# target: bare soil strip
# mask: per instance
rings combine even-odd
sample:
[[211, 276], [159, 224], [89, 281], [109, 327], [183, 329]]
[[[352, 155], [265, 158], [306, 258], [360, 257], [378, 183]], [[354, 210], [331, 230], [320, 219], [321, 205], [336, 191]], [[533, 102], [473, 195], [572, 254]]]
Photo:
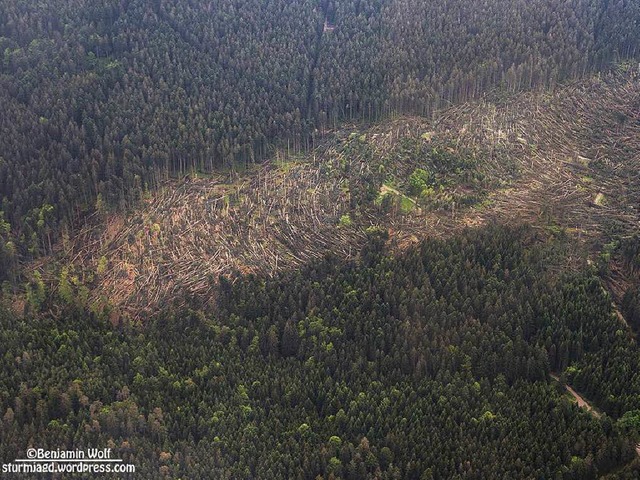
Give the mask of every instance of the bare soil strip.
[[[577, 403], [580, 408], [584, 408], [596, 417], [599, 418], [601, 417], [601, 414], [594, 409], [587, 401], [570, 386], [568, 384], [564, 384], [565, 389], [573, 396]], [[550, 375], [557, 383], [561, 383], [559, 377], [553, 374]]]

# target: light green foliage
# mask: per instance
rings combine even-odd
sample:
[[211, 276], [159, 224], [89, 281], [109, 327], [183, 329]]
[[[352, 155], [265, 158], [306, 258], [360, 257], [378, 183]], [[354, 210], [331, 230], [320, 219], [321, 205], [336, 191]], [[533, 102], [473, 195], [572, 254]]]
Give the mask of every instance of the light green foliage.
[[634, 437], [636, 441], [640, 440], [640, 410], [632, 410], [624, 413], [622, 417], [617, 420], [617, 426], [627, 432]]
[[48, 204], [44, 204], [38, 211], [38, 216], [37, 225], [38, 229], [43, 229], [48, 219], [52, 213], [54, 209], [53, 205]]
[[342, 466], [342, 462], [336, 457], [332, 457], [329, 461], [329, 469], [328, 467], [329, 472], [334, 473], [338, 473], [340, 470]]
[[46, 298], [45, 286], [40, 272], [35, 271], [33, 275], [33, 280], [26, 285], [26, 292], [27, 302], [31, 309], [38, 312], [41, 308]]
[[249, 397], [248, 395], [247, 388], [243, 385], [238, 385], [237, 392], [238, 390], [238, 395], [242, 403], [245, 403], [249, 401]]
[[432, 177], [430, 173], [424, 169], [420, 168], [416, 168], [409, 178], [409, 194], [415, 196], [419, 196], [423, 194], [428, 188], [432, 181]]
[[58, 289], [58, 294], [64, 302], [69, 304], [73, 302], [73, 291], [72, 286], [69, 280], [69, 267], [63, 267], [60, 273]]
[[11, 227], [10, 223], [5, 220], [4, 217], [4, 212], [0, 210], [0, 235], [4, 236], [9, 235], [10, 231], [11, 231]]
[[486, 410], [481, 417], [481, 421], [489, 421], [494, 420], [496, 416], [490, 411]]
[[104, 274], [106, 270], [108, 263], [108, 262], [105, 256], [101, 256], [98, 262], [97, 269], [97, 274], [100, 275]]
[[349, 214], [345, 214], [340, 217], [339, 224], [342, 228], [343, 227], [347, 228], [352, 226], [353, 222]]
[[305, 437], [311, 434], [311, 427], [306, 423], [302, 423], [298, 428], [298, 432], [301, 436]]
[[403, 196], [400, 197], [400, 206], [402, 213], [406, 214], [412, 212], [416, 205], [414, 201], [410, 198], [403, 195]]

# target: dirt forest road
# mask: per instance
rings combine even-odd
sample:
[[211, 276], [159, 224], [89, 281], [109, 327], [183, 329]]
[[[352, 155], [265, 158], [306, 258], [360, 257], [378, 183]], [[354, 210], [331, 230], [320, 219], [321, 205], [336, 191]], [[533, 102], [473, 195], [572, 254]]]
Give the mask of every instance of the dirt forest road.
[[[597, 412], [581, 395], [576, 392], [573, 388], [566, 384], [564, 384], [565, 389], [574, 397], [577, 403], [580, 408], [584, 408], [593, 415], [597, 418], [601, 418], [601, 413]], [[553, 378], [556, 382], [561, 383], [559, 377], [553, 374], [550, 374], [551, 378]], [[636, 453], [640, 458], [640, 444], [636, 444]]]
[[[584, 398], [568, 385], [564, 384], [565, 389], [575, 398], [579, 407], [584, 408], [588, 411], [592, 413], [595, 417], [600, 418], [601, 414], [593, 409], [593, 408]], [[560, 383], [560, 379], [558, 376], [551, 374], [550, 376], [556, 381]]]

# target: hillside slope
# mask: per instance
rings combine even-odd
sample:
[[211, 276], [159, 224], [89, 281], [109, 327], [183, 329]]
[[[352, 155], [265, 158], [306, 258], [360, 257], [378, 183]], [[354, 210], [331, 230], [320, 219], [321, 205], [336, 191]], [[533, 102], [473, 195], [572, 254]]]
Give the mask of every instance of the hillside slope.
[[527, 93], [507, 99], [488, 98], [444, 111], [433, 119], [402, 117], [366, 128], [354, 126], [329, 133], [323, 145], [305, 155], [288, 155], [282, 151], [269, 161], [242, 173], [203, 177], [196, 175], [169, 181], [158, 192], [150, 193], [140, 207], [126, 215], [110, 214], [95, 215], [83, 230], [60, 243], [56, 254], [36, 264], [54, 285], [67, 275], [97, 309], [110, 304], [116, 317], [154, 311], [173, 300], [192, 296], [208, 299], [221, 274], [232, 278], [239, 273], [272, 274], [278, 270], [295, 267], [330, 253], [346, 258], [355, 256], [374, 226], [390, 232], [391, 243], [401, 246], [424, 237], [448, 235], [465, 227], [494, 223], [531, 223], [554, 233], [564, 231], [594, 252], [614, 234], [638, 231], [640, 215], [640, 83], [636, 75], [629, 73], [579, 82], [550, 93]]
[[[136, 203], [144, 189], [158, 186], [159, 172], [181, 175], [194, 168], [212, 172], [235, 163], [253, 163], [268, 156], [274, 146], [288, 144], [299, 150], [313, 142], [314, 131], [354, 119], [385, 118], [394, 113], [424, 113], [469, 100], [499, 86], [514, 92], [553, 85], [609, 70], [614, 62], [635, 58], [640, 44], [640, 7], [637, 2], [580, 0], [560, 4], [554, 0], [497, 0], [483, 3], [455, 0], [425, 2], [417, 0], [301, 0], [221, 0], [216, 2], [68, 0], [0, 0], [0, 105], [0, 210], [11, 227], [12, 236], [0, 236], [0, 266], [4, 267], [2, 242], [11, 241], [19, 259], [31, 259], [49, 252], [61, 229], [92, 213], [97, 202], [120, 208]], [[0, 281], [6, 280], [8, 268], [0, 269]]]

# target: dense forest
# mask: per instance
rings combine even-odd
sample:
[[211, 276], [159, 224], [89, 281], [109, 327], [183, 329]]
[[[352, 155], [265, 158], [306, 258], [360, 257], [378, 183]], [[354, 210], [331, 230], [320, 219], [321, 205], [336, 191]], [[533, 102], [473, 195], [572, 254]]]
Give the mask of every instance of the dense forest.
[[427, 114], [439, 108], [474, 97], [496, 86], [509, 91], [549, 86], [607, 68], [613, 63], [637, 55], [640, 15], [639, 3], [627, 0], [535, 0], [455, 1], [307, 0], [254, 0], [205, 2], [166, 0], [109, 2], [101, 0], [1, 0], [0, 5], [0, 185], [2, 213], [10, 231], [0, 230], [0, 259], [7, 268], [17, 257], [26, 258], [50, 251], [62, 229], [68, 229], [87, 212], [126, 207], [170, 174], [244, 164], [263, 158], [275, 144], [296, 150], [309, 146], [320, 133], [346, 119], [371, 119], [402, 112]]
[[[360, 261], [346, 264], [330, 257], [299, 272], [283, 273], [270, 283], [252, 275], [234, 284], [222, 279], [216, 314], [204, 314], [195, 303], [189, 312], [164, 313], [141, 330], [126, 324], [114, 329], [106, 319], [82, 312], [71, 298], [54, 298], [44, 291], [41, 308], [50, 313], [18, 321], [2, 314], [2, 376], [0, 380], [0, 458], [16, 458], [27, 443], [52, 448], [110, 445], [123, 458], [138, 465], [137, 478], [369, 478], [437, 479], [470, 478], [534, 478], [589, 479], [611, 472], [611, 478], [636, 478], [618, 469], [636, 458], [630, 435], [639, 435], [640, 376], [635, 369], [640, 353], [611, 310], [611, 300], [592, 270], [558, 274], [554, 266], [564, 254], [563, 240], [545, 241], [532, 228], [472, 230], [450, 241], [426, 241], [397, 256], [388, 255], [385, 231], [371, 229]], [[561, 387], [549, 382], [549, 372], [566, 369], [612, 415], [596, 418], [569, 401]], [[599, 373], [598, 382], [590, 382], [586, 374]]]
[[[640, 161], [640, 2], [633, 0], [119, 0], [0, 0], [0, 463], [23, 457], [27, 448], [114, 448], [114, 456], [137, 466], [135, 478], [298, 479], [638, 479], [640, 475], [640, 243], [638, 166]], [[582, 409], [570, 394], [583, 396], [591, 407]]]

